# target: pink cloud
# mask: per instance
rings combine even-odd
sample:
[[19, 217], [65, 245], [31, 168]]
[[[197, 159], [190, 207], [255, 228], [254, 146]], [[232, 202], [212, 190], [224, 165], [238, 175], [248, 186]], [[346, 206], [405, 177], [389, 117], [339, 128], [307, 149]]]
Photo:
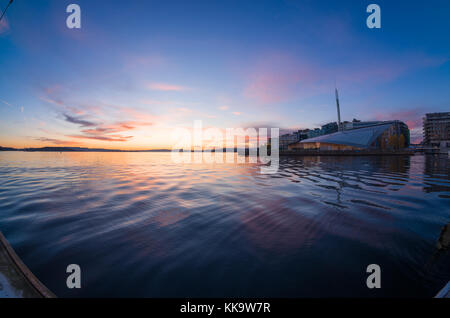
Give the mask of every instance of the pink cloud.
[[263, 104], [278, 103], [294, 99], [294, 98], [312, 96], [333, 90], [333, 80], [337, 78], [339, 86], [354, 84], [373, 84], [391, 81], [412, 71], [429, 67], [437, 67], [448, 61], [448, 58], [432, 57], [419, 53], [401, 55], [395, 54], [374, 55], [370, 53], [366, 54], [364, 58], [350, 59], [337, 65], [330, 65], [319, 63], [308, 55], [296, 56], [289, 54], [277, 52], [264, 54], [257, 58], [255, 63], [246, 70], [244, 75], [247, 79], [244, 89], [244, 96]]
[[52, 144], [65, 146], [72, 145], [78, 145], [78, 143], [76, 142], [63, 140], [52, 138], [42, 137], [38, 137], [40, 138], [35, 138], [35, 140], [40, 141], [46, 143], [50, 143]]
[[241, 112], [233, 112], [231, 113], [237, 116], [241, 115]]
[[3, 17], [2, 21], [0, 21], [0, 34], [8, 32], [10, 29], [10, 28], [7, 18], [5, 17], [7, 16]]
[[123, 142], [127, 141], [133, 137], [131, 136], [112, 135], [108, 136], [95, 136], [75, 135], [70, 135], [67, 137], [82, 139], [86, 139], [103, 141], [118, 142]]
[[182, 91], [187, 89], [186, 87], [182, 86], [164, 83], [151, 83], [147, 85], [147, 89], [148, 88], [152, 90], [167, 91]]
[[401, 120], [407, 125], [410, 130], [410, 137], [412, 143], [418, 143], [422, 141], [423, 137], [422, 133], [423, 131], [423, 116], [424, 112], [420, 109], [411, 109], [409, 110], [403, 110], [387, 113], [379, 113], [374, 116], [376, 120]]
[[288, 54], [278, 53], [262, 56], [249, 71], [248, 81], [244, 91], [244, 96], [255, 100], [261, 103], [274, 103], [286, 101], [297, 95], [299, 91], [303, 91], [313, 83], [316, 83], [318, 79], [317, 71], [314, 71], [312, 66], [299, 60]]
[[61, 108], [66, 110], [76, 115], [82, 115], [86, 114], [86, 111], [80, 108], [70, 106], [65, 103], [65, 102], [58, 98], [42, 97], [40, 97], [40, 100], [52, 105], [57, 106], [58, 109]]
[[139, 110], [131, 107], [120, 107], [119, 109], [118, 107], [119, 114], [122, 116], [126, 115], [128, 117], [126, 118], [131, 118], [136, 121], [143, 122], [149, 122], [153, 123], [159, 120], [159, 118], [158, 117]]
[[179, 107], [181, 108], [177, 108], [177, 111], [184, 113], [192, 113], [192, 109], [187, 108], [183, 107]]
[[150, 106], [157, 105], [161, 105], [170, 104], [170, 102], [157, 100], [151, 99], [142, 99], [144, 100], [140, 100], [140, 103], [147, 105], [152, 105]]
[[[101, 140], [106, 141], [126, 141], [134, 137], [132, 136], [123, 136], [117, 133], [120, 133], [136, 129], [140, 127], [150, 126], [153, 124], [149, 122], [133, 121], [125, 121], [121, 122], [117, 122], [112, 124], [107, 125], [103, 124], [99, 124], [92, 128], [86, 128], [81, 130], [82, 135], [71, 135], [70, 137], [78, 138], [91, 139]], [[81, 127], [86, 127], [85, 125]]]
[[43, 92], [44, 91], [46, 95], [50, 96], [54, 94], [55, 93], [59, 92], [61, 90], [61, 86], [57, 84], [55, 85], [43, 88]]
[[126, 66], [129, 68], [133, 68], [152, 67], [158, 67], [167, 64], [167, 62], [165, 58], [161, 56], [155, 55], [153, 56], [127, 56], [126, 59]]
[[422, 120], [424, 112], [419, 109], [411, 109], [409, 110], [402, 110], [393, 112], [385, 113], [379, 113], [375, 115], [375, 120], [401, 120], [407, 124], [410, 129], [422, 127], [424, 121]]

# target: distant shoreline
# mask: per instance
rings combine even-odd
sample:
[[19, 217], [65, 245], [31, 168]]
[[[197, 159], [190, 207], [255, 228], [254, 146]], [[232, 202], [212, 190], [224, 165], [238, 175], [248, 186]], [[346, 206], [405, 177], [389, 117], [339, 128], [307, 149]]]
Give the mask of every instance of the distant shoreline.
[[[416, 151], [403, 149], [404, 150], [365, 150], [337, 151], [315, 150], [280, 151], [279, 155], [284, 157], [285, 156], [369, 156], [386, 155], [390, 156], [397, 155], [414, 155]], [[70, 147], [53, 147], [31, 148], [15, 148], [1, 147], [0, 145], [0, 152], [4, 151], [17, 152], [124, 152], [122, 153], [129, 152], [133, 153], [144, 152], [171, 152], [174, 150], [166, 149], [131, 150], [112, 149], [92, 148]], [[238, 153], [238, 148], [223, 148], [223, 153], [229, 152]], [[179, 152], [193, 153], [196, 152], [207, 152], [204, 150], [188, 150], [178, 149]], [[246, 156], [251, 155], [248, 148], [244, 150]], [[216, 149], [212, 149], [211, 152], [214, 153]], [[259, 152], [257, 149], [257, 153], [259, 156]]]
[[406, 155], [411, 156], [415, 155], [415, 152], [410, 150], [385, 151], [367, 150], [358, 151], [354, 150], [348, 151], [325, 151], [327, 150], [320, 151], [316, 151], [312, 150], [310, 151], [306, 150], [304, 151], [284, 152], [280, 152], [280, 157], [283, 156], [404, 156]]
[[[52, 147], [30, 148], [21, 148], [1, 147], [0, 145], [0, 151], [21, 152], [171, 152], [174, 150], [168, 149], [159, 149], [137, 150], [131, 150], [113, 149], [93, 148], [71, 147]], [[234, 149], [224, 148], [222, 152], [237, 152], [237, 149], [235, 147]], [[204, 150], [198, 151], [178, 149], [179, 152], [204, 152]], [[214, 148], [211, 152], [215, 152]]]
[[113, 149], [91, 148], [69, 147], [53, 147], [31, 148], [19, 148], [1, 147], [0, 145], [0, 151], [7, 151], [14, 152], [12, 151], [25, 152], [172, 152], [168, 149], [162, 149], [140, 150], [129, 150]]

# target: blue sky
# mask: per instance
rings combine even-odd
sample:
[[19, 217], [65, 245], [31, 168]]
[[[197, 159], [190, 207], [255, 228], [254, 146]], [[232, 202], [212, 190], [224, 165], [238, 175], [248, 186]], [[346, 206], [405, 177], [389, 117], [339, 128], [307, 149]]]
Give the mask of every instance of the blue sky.
[[[0, 145], [18, 147], [68, 145], [126, 149], [161, 148], [170, 146], [167, 136], [174, 127], [192, 127], [193, 120], [202, 120], [205, 127], [279, 127], [285, 129], [314, 128], [336, 119], [334, 96], [335, 80], [340, 91], [342, 116], [346, 120], [400, 119], [409, 125], [415, 142], [421, 139], [421, 117], [425, 112], [450, 111], [450, 25], [448, 1], [228, 1], [122, 1], [108, 0], [34, 1], [14, 0], [0, 26]], [[66, 28], [66, 8], [71, 2], [81, 6], [82, 26], [79, 30]], [[366, 8], [372, 2], [381, 7], [381, 29], [369, 29], [366, 25]], [[1, 9], [6, 6], [8, 0], [0, 0]]]

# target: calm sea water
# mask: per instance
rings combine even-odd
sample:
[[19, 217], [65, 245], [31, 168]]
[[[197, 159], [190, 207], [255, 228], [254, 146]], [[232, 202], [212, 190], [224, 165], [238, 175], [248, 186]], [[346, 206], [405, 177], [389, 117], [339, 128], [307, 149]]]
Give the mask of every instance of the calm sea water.
[[[435, 247], [442, 227], [450, 221], [450, 160], [446, 157], [315, 157], [281, 158], [279, 173], [272, 175], [263, 175], [256, 164], [173, 164], [169, 153], [42, 153], [0, 152], [0, 228], [23, 260], [45, 285], [60, 297], [119, 296], [123, 297], [236, 296], [309, 297], [346, 296], [431, 297], [450, 279], [450, 251], [440, 251]], [[73, 263], [81, 265], [82, 289], [72, 291], [66, 287], [66, 266]], [[366, 267], [373, 262], [381, 267], [381, 290], [369, 290], [366, 286]]]

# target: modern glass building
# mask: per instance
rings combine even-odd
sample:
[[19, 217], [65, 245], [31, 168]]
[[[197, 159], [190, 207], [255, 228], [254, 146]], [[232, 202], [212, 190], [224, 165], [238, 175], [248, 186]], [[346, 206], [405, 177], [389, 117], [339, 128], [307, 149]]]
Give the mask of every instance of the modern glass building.
[[369, 125], [365, 125], [360, 128], [355, 128], [304, 140], [289, 145], [288, 149], [293, 150], [302, 149], [335, 151], [352, 150], [381, 150], [400, 149], [409, 147], [410, 143], [410, 135], [408, 126], [404, 123], [396, 120], [397, 121], [389, 121], [381, 122]]
[[[423, 133], [424, 139], [423, 141], [425, 145], [440, 147], [442, 142], [450, 143], [450, 112], [443, 113], [427, 113], [423, 119]], [[450, 148], [450, 145], [446, 146]]]

